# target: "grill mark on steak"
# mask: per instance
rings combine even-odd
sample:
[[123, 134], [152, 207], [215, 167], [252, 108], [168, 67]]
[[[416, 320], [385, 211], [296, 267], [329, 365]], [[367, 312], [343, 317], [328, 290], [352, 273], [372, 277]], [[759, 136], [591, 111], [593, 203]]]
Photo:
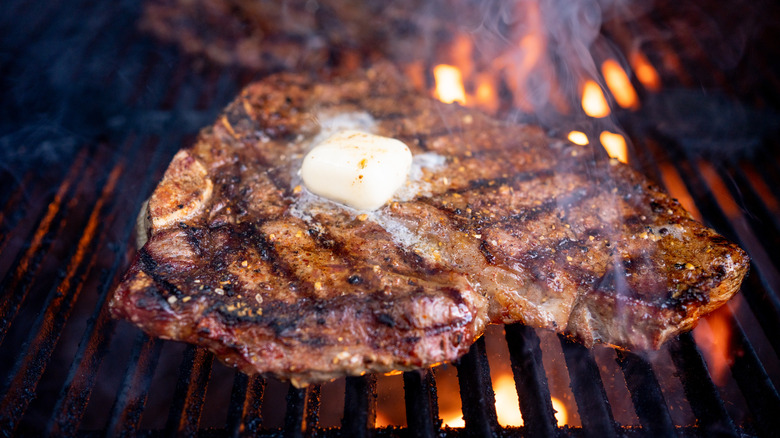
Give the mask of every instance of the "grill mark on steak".
[[[357, 260], [354, 254], [361, 254], [364, 261], [371, 260], [375, 266], [390, 267], [399, 274], [411, 277], [422, 276], [435, 276], [440, 275], [444, 272], [442, 267], [430, 264], [418, 254], [394, 243], [393, 237], [384, 229], [365, 222], [357, 224], [353, 227], [344, 225], [334, 221], [325, 215], [318, 215], [315, 219], [323, 228], [322, 235], [336, 243], [335, 249], [340, 256], [350, 260]], [[372, 226], [370, 239], [363, 241], [362, 245], [356, 245], [354, 232]], [[389, 252], [379, 249], [383, 243], [389, 247]], [[366, 250], [377, 247], [377, 251], [369, 255]]]
[[[180, 153], [151, 199], [159, 212], [176, 211], [165, 198], [192, 200], [181, 220], [152, 217], [151, 237], [111, 299], [112, 314], [129, 318], [150, 334], [197, 343], [214, 351], [223, 360], [248, 372], [273, 373], [298, 385], [367, 372], [415, 369], [461, 356], [488, 322], [520, 322], [572, 335], [587, 345], [604, 342], [630, 348], [658, 348], [665, 339], [693, 326], [696, 318], [714, 309], [735, 293], [749, 263], [742, 250], [693, 220], [672, 200], [627, 166], [604, 159], [596, 146], [580, 147], [546, 137], [538, 128], [497, 123], [477, 112], [416, 97], [391, 75], [379, 71], [370, 81], [365, 75], [323, 84], [288, 72], [249, 86], [212, 127], [203, 130], [194, 148]], [[292, 187], [299, 159], [320, 132], [315, 118], [339, 116], [339, 111], [375, 114], [374, 133], [405, 140], [415, 156], [426, 151], [444, 158], [442, 165], [422, 167], [418, 193], [364, 215]], [[197, 184], [213, 185], [213, 192], [177, 193], [177, 187], [198, 190]], [[177, 186], [177, 178], [189, 176], [188, 184]]]
[[169, 294], [169, 295], [178, 297], [182, 295], [182, 291], [172, 283], [159, 273], [158, 265], [145, 247], [139, 250], [139, 259], [141, 270], [154, 280], [153, 281], [163, 287]]
[[[598, 193], [592, 189], [581, 189], [560, 199], [554, 198], [535, 206], [530, 206], [515, 214], [494, 219], [488, 217], [480, 216], [474, 221], [476, 214], [465, 218], [461, 209], [457, 208], [453, 209], [427, 198], [417, 198], [416, 202], [424, 203], [446, 214], [454, 222], [462, 225], [458, 228], [463, 232], [498, 226], [508, 229], [515, 227], [519, 223], [530, 222], [542, 216], [552, 214], [556, 208], [563, 206], [570, 208], [592, 199]], [[484, 180], [475, 185], [476, 188], [493, 188], [493, 184], [484, 184]], [[480, 196], [473, 191], [457, 190], [450, 193], [467, 193], [471, 195]], [[566, 223], [561, 221], [564, 226]]]
[[262, 260], [268, 263], [275, 274], [283, 277], [290, 282], [291, 288], [298, 289], [303, 281], [294, 272], [294, 271], [278, 253], [273, 244], [268, 241], [268, 236], [259, 230], [258, 224], [251, 223], [238, 230], [244, 230], [237, 233], [241, 238], [241, 242], [251, 242], [256, 248], [260, 249], [260, 256]]

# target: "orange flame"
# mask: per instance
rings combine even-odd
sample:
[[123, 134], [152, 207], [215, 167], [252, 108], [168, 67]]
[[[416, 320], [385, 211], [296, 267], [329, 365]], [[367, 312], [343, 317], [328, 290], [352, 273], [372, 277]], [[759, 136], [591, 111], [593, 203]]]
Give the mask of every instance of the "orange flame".
[[[499, 424], [504, 427], [509, 426], [523, 426], [524, 422], [519, 407], [518, 397], [513, 376], [510, 374], [502, 374], [493, 383], [496, 405], [496, 411]], [[556, 397], [551, 397], [552, 405], [556, 412], [555, 415], [558, 425], [564, 425], [568, 424], [568, 414], [564, 403]]]
[[659, 166], [661, 173], [661, 178], [666, 188], [673, 197], [678, 200], [685, 210], [689, 212], [693, 217], [699, 221], [703, 220], [702, 216], [695, 203], [692, 196], [688, 190], [682, 177], [673, 164], [666, 162], [661, 162]]
[[498, 421], [501, 426], [523, 426], [523, 419], [519, 407], [518, 397], [513, 377], [511, 374], [503, 374], [495, 380], [493, 385], [494, 389], [495, 397], [496, 410]]
[[626, 140], [622, 135], [607, 131], [603, 131], [600, 135], [600, 140], [610, 157], [614, 158], [623, 163], [628, 163], [628, 152]]
[[416, 61], [404, 66], [404, 72], [406, 76], [410, 81], [414, 88], [418, 90], [425, 90], [425, 67], [421, 61]]
[[588, 116], [596, 118], [602, 118], [608, 116], [611, 111], [602, 91], [600, 86], [595, 82], [591, 80], [587, 80], [584, 85], [582, 96], [582, 105], [583, 109]]
[[635, 73], [638, 79], [643, 85], [646, 88], [651, 91], [659, 91], [661, 87], [661, 83], [660, 78], [657, 72], [646, 57], [638, 50], [633, 52], [630, 58], [630, 62]]
[[608, 59], [602, 65], [602, 72], [608, 87], [616, 101], [621, 107], [634, 110], [638, 108], [638, 98], [636, 92], [631, 84], [629, 77], [620, 65], [612, 59]]
[[556, 412], [555, 417], [559, 426], [568, 425], [568, 415], [566, 407], [564, 403], [559, 399], [555, 397], [551, 397], [552, 404], [553, 408]]
[[456, 67], [449, 65], [442, 64], [436, 66], [433, 71], [436, 85], [435, 90], [435, 96], [444, 103], [460, 102], [462, 104], [466, 104], [466, 96], [461, 71]]
[[461, 72], [463, 77], [470, 78], [473, 76], [474, 69], [473, 54], [473, 44], [471, 38], [465, 33], [459, 33], [456, 37], [451, 47], [450, 52], [455, 65]]
[[494, 112], [498, 110], [500, 102], [499, 97], [493, 84], [493, 77], [489, 74], [482, 74], [477, 77], [476, 84], [477, 82], [474, 99], [478, 106], [490, 112]]
[[[714, 382], [718, 385], [723, 386], [726, 382], [730, 364], [729, 359], [729, 348], [731, 340], [731, 331], [729, 319], [732, 311], [731, 304], [729, 304], [720, 308], [706, 317], [696, 328], [693, 332], [694, 338], [697, 344], [702, 350], [707, 360], [709, 370]], [[739, 301], [735, 301], [735, 305], [738, 305]]]
[[375, 427], [379, 428], [383, 428], [385, 427], [394, 425], [392, 421], [389, 420], [382, 412], [378, 411], [376, 412], [375, 421]]
[[445, 414], [445, 413], [441, 414], [442, 421], [444, 425], [454, 428], [460, 428], [465, 427], [465, 420], [464, 420], [461, 412], [450, 412]]
[[582, 132], [578, 131], [571, 131], [567, 137], [569, 141], [580, 146], [584, 146], [589, 144], [589, 140], [586, 134]]

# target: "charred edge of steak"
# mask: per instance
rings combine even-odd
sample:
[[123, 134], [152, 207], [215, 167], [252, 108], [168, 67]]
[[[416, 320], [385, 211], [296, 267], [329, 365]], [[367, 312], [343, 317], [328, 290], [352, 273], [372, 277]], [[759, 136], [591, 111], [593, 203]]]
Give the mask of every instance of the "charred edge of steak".
[[[111, 302], [111, 313], [128, 318], [151, 334], [192, 342], [212, 349], [220, 358], [248, 372], [270, 373], [303, 384], [344, 375], [425, 366], [458, 358], [489, 322], [520, 322], [565, 332], [589, 346], [598, 341], [628, 348], [657, 348], [669, 337], [689, 328], [735, 293], [750, 264], [745, 252], [689, 217], [681, 206], [632, 169], [614, 160], [596, 159], [597, 151], [549, 139], [540, 129], [499, 123], [468, 109], [416, 97], [391, 69], [379, 68], [354, 77], [323, 84], [308, 76], [284, 73], [248, 86], [212, 126], [203, 130], [194, 148], [181, 151], [151, 199], [164, 214]], [[358, 220], [352, 212], [334, 207], [299, 217], [291, 211], [301, 195], [294, 187], [296, 161], [320, 129], [318, 116], [359, 110], [375, 118], [377, 134], [408, 140], [413, 153], [440, 154], [445, 164], [425, 171], [430, 190], [405, 202], [392, 202], [373, 217]], [[165, 200], [186, 199], [186, 214]], [[412, 243], [391, 231], [393, 225], [412, 236]], [[177, 186], [176, 177], [189, 183]]]

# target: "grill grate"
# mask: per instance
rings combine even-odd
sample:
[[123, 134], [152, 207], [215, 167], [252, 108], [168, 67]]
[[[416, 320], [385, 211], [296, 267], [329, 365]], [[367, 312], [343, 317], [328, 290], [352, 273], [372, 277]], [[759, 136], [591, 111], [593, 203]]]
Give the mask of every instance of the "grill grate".
[[[236, 373], [220, 364], [208, 351], [150, 338], [107, 314], [107, 299], [134, 251], [130, 246], [135, 215], [178, 147], [189, 142], [242, 87], [261, 72], [201, 65], [135, 31], [139, 10], [136, 2], [122, 0], [103, 8], [87, 0], [74, 5], [7, 0], [0, 23], [0, 79], [3, 87], [0, 138], [6, 151], [0, 173], [0, 435], [95, 435], [179, 434], [186, 435], [340, 436], [583, 435], [593, 436], [748, 435], [770, 436], [780, 429], [780, 399], [775, 386], [780, 378], [780, 205], [780, 161], [774, 136], [759, 137], [759, 153], [741, 158], [703, 159], [673, 132], [646, 126], [643, 113], [618, 113], [635, 145], [635, 163], [715, 228], [747, 250], [754, 261], [739, 298], [719, 313], [730, 335], [726, 351], [729, 366], [722, 381], [693, 334], [680, 335], [654, 356], [607, 350], [591, 351], [569, 340], [516, 324], [505, 327], [505, 336], [497, 341], [481, 338], [456, 365], [458, 388], [447, 388], [441, 369], [405, 372], [395, 400], [406, 413], [406, 427], [373, 428], [385, 400], [379, 397], [382, 376], [353, 377], [300, 390], [270, 379]], [[689, 16], [710, 18], [697, 23], [698, 32], [687, 32], [671, 2], [661, 1], [656, 9], [631, 21], [606, 21], [603, 31], [619, 45], [645, 37], [643, 46], [668, 87], [710, 87], [774, 113], [780, 106], [780, 92], [773, 39], [778, 30], [770, 26], [733, 69], [724, 69], [718, 32], [737, 32], [727, 10], [685, 5]], [[503, 364], [511, 371], [526, 426], [514, 428], [499, 426], [491, 368]], [[572, 426], [558, 426], [551, 398], [568, 378]], [[456, 391], [461, 401], [466, 432], [443, 426], [443, 406]], [[632, 406], [621, 406], [612, 386], [620, 381]], [[329, 424], [334, 399], [342, 406], [339, 423]], [[492, 355], [491, 342], [503, 343], [509, 356]], [[651, 107], [656, 98], [635, 81], [634, 85]]]

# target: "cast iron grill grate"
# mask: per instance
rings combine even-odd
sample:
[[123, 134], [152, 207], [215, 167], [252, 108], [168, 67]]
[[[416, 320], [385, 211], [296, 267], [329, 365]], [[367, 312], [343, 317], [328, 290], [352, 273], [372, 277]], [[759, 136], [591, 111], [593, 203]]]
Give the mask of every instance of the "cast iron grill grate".
[[[91, 1], [38, 3], [17, 0], [5, 2], [0, 20], [0, 79], [3, 83], [0, 184], [0, 432], [4, 435], [133, 435], [392, 436], [585, 435], [590, 436], [751, 435], [770, 436], [780, 429], [780, 399], [775, 388], [779, 376], [780, 290], [780, 161], [774, 137], [762, 138], [753, 155], [725, 154], [719, 159], [705, 158], [679, 140], [686, 128], [652, 129], [634, 113], [618, 114], [634, 144], [636, 165], [690, 205], [706, 222], [745, 248], [754, 260], [739, 301], [720, 313], [729, 334], [726, 377], [721, 381], [692, 334], [680, 335], [654, 357], [603, 348], [591, 351], [573, 342], [520, 325], [507, 326], [501, 339], [509, 355], [490, 355], [491, 344], [482, 338], [456, 365], [457, 388], [444, 387], [438, 369], [404, 373], [400, 381], [406, 426], [374, 429], [378, 411], [387, 400], [378, 400], [380, 376], [354, 377], [301, 390], [269, 379], [237, 373], [221, 365], [205, 350], [150, 338], [128, 324], [108, 317], [106, 301], [134, 250], [130, 245], [137, 212], [178, 148], [189, 141], [258, 72], [199, 65], [134, 30], [140, 7], [126, 0], [100, 6]], [[718, 64], [706, 33], [671, 32], [675, 38], [650, 38], [656, 65], [671, 66], [661, 70], [665, 83], [690, 88], [700, 72]], [[726, 74], [712, 69], [711, 86], [773, 112], [780, 107], [780, 86], [775, 78], [777, 50], [763, 39], [764, 46], [749, 52], [750, 65], [760, 67], [742, 82], [742, 66]], [[525, 424], [519, 428], [499, 426], [491, 369], [503, 361], [511, 371]], [[619, 42], [624, 34], [652, 35], [667, 28], [673, 9], [664, 3], [658, 10], [631, 24], [606, 22], [605, 32]], [[551, 396], [561, 385], [550, 364], [563, 370], [574, 422], [569, 426], [558, 426]], [[460, 398], [465, 428], [442, 427], [444, 400], [454, 394]], [[329, 386], [338, 385], [343, 412], [336, 425], [324, 421], [333, 398]]]

